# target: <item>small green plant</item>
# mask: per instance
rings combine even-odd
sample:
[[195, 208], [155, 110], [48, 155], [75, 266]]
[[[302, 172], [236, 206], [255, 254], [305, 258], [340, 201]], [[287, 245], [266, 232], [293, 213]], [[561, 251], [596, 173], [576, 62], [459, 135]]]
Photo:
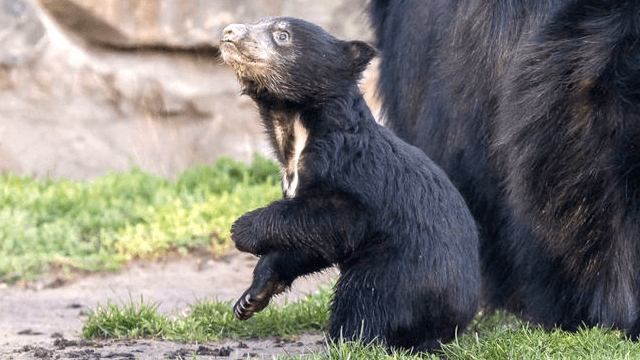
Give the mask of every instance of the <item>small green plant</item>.
[[17, 176], [11, 173], [0, 175], [0, 281], [12, 283], [18, 280], [29, 280], [46, 273], [53, 267], [68, 271], [79, 269], [94, 271], [118, 269], [121, 264], [135, 258], [155, 259], [170, 250], [185, 254], [193, 247], [206, 247], [218, 253], [230, 246], [229, 229], [233, 221], [244, 212], [263, 206], [280, 197], [279, 166], [273, 161], [257, 155], [250, 165], [223, 157], [213, 165], [197, 165], [186, 170], [171, 181], [135, 168], [127, 172], [114, 172], [91, 181], [49, 180], [40, 181], [27, 176]]
[[[400, 350], [394, 349], [389, 351], [384, 347], [375, 343], [364, 343], [360, 340], [354, 341], [347, 341], [340, 339], [337, 341], [327, 341], [324, 352], [312, 353], [304, 357], [304, 359], [313, 360], [322, 360], [326, 359], [337, 360], [373, 360], [377, 359], [402, 360], [409, 359], [413, 360], [432, 359], [442, 359], [434, 354], [429, 354], [413, 355], [407, 350]], [[285, 357], [285, 359], [293, 359], [293, 357]]]
[[166, 325], [166, 318], [157, 313], [158, 303], [146, 304], [141, 296], [139, 303], [134, 303], [133, 299], [130, 298], [128, 303], [121, 307], [114, 303], [109, 301], [103, 306], [99, 304], [97, 310], [89, 315], [89, 321], [85, 324], [84, 329], [92, 335], [91, 338], [122, 338], [161, 337]]

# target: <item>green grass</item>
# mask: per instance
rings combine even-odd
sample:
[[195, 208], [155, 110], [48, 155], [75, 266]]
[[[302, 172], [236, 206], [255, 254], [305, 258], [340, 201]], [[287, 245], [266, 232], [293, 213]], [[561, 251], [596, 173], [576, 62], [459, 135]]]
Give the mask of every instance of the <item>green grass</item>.
[[39, 181], [27, 176], [17, 176], [10, 173], [0, 176], [0, 281], [11, 283], [20, 280], [30, 280], [48, 272], [53, 266], [66, 270], [80, 269], [93, 271], [118, 269], [121, 264], [135, 258], [154, 259], [170, 251], [186, 254], [190, 248], [205, 247], [217, 253], [230, 246], [229, 229], [233, 221], [244, 212], [260, 207], [281, 196], [278, 164], [257, 155], [250, 165], [223, 157], [212, 166], [202, 165], [192, 167], [177, 176], [176, 181], [170, 181], [135, 168], [127, 172], [113, 172], [106, 176], [89, 181], [49, 180]]
[[[328, 344], [324, 352], [310, 354], [305, 357], [313, 360], [336, 359], [354, 360], [359, 359], [476, 359], [480, 360], [493, 359], [640, 359], [640, 345], [627, 340], [621, 331], [599, 328], [583, 329], [574, 334], [559, 330], [548, 331], [512, 316], [499, 312], [491, 315], [478, 314], [466, 332], [434, 354], [416, 356], [404, 351], [394, 351], [390, 353], [380, 346], [358, 342], [340, 342]], [[237, 338], [262, 337], [273, 335], [285, 337], [306, 332], [315, 333], [327, 330], [331, 291], [325, 288], [313, 295], [309, 295], [304, 299], [279, 307], [270, 306], [247, 321], [241, 322], [234, 319], [230, 302], [202, 301], [192, 306], [187, 316], [168, 316], [158, 314], [156, 305], [130, 301], [119, 306], [111, 302], [91, 313], [83, 329], [83, 336], [90, 339], [99, 337], [124, 338], [149, 337], [183, 341], [202, 342], [224, 338]]]
[[[390, 353], [380, 346], [358, 342], [340, 342], [328, 344], [324, 353], [316, 353], [305, 356], [306, 359], [315, 360], [399, 359], [468, 360], [516, 360], [554, 359], [563, 360], [567, 359], [577, 360], [594, 359], [601, 360], [636, 359], [640, 358], [640, 349], [638, 345], [624, 339], [622, 335], [618, 332], [600, 329], [581, 330], [576, 335], [559, 330], [548, 332], [536, 327], [520, 324], [508, 331], [503, 331], [503, 327], [513, 327], [513, 323], [504, 323], [497, 329], [492, 329], [483, 335], [477, 333], [465, 334], [452, 343], [444, 345], [441, 350], [433, 354], [417, 356], [403, 350], [394, 350]], [[505, 318], [500, 313], [497, 318]]]
[[99, 305], [97, 310], [90, 312], [88, 319], [83, 327], [82, 336], [89, 339], [98, 338], [133, 338], [144, 337], [161, 338], [169, 340], [192, 341], [202, 342], [224, 338], [247, 338], [253, 336], [263, 337], [271, 335], [290, 336], [304, 332], [310, 333], [319, 332], [327, 327], [329, 311], [328, 307], [331, 291], [326, 287], [305, 298], [279, 307], [270, 306], [246, 321], [239, 321], [234, 318], [231, 302], [201, 301], [189, 307], [188, 315], [168, 316], [157, 313], [158, 304], [148, 303], [142, 299], [138, 302], [131, 299], [119, 305], [110, 301], [105, 306]]
[[450, 359], [625, 359], [640, 359], [640, 345], [626, 339], [622, 332], [603, 328], [588, 328], [582, 329], [575, 333], [571, 333], [558, 329], [547, 331], [540, 327], [518, 319], [514, 316], [497, 313], [490, 316], [479, 315], [471, 325], [468, 332], [443, 348], [443, 353]]
[[623, 359], [640, 359], [640, 345], [627, 340], [622, 332], [609, 329], [595, 328], [583, 329], [574, 334], [557, 329], [548, 332], [542, 328], [501, 313], [497, 313], [490, 316], [478, 315], [468, 331], [452, 342], [443, 346], [441, 350], [433, 354], [419, 356], [411, 355], [407, 351], [397, 350], [387, 353], [382, 347], [358, 342], [340, 342], [326, 346], [326, 352], [309, 355], [305, 358], [316, 360], [335, 359], [353, 360], [358, 359], [409, 359], [488, 360], [496, 360], [571, 359], [580, 360], [589, 359], [600, 360]]

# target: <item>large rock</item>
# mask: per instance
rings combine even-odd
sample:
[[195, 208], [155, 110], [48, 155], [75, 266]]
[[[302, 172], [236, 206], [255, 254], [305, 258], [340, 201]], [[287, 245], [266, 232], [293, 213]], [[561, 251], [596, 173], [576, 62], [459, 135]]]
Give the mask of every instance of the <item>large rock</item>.
[[267, 15], [281, 15], [302, 17], [320, 24], [336, 35], [342, 37], [361, 37], [368, 35], [368, 26], [362, 14], [367, 0], [325, 0], [321, 1], [301, 0], [254, 0], [250, 1], [228, 0], [205, 1], [197, 0], [110, 0], [105, 1], [85, 0], [38, 0], [39, 4], [51, 15], [62, 28], [89, 41], [107, 45], [129, 47], [144, 45], [153, 45], [185, 47], [200, 44], [217, 45], [221, 30], [231, 22], [254, 22]]
[[130, 47], [142, 45], [189, 46], [200, 43], [216, 44], [220, 29], [236, 19], [252, 21], [264, 14], [276, 14], [282, 11], [282, 1], [255, 0], [250, 2], [233, 0], [202, 1], [194, 0], [132, 0], [128, 1], [62, 0], [37, 0], [40, 4], [57, 22], [64, 30], [91, 42], [115, 46]]
[[228, 155], [240, 160], [250, 160], [255, 151], [266, 152], [267, 146], [259, 125], [256, 109], [247, 97], [240, 97], [237, 83], [229, 68], [222, 65], [216, 50], [221, 28], [232, 22], [252, 22], [266, 15], [289, 15], [303, 17], [319, 23], [340, 37], [370, 40], [364, 14], [364, 0], [302, 1], [276, 1], [116, 0], [41, 0], [31, 3], [20, 0], [0, 0], [0, 169], [43, 176], [84, 179], [103, 174], [110, 170], [127, 170], [133, 165], [169, 177], [195, 162], [214, 162], [219, 156]]

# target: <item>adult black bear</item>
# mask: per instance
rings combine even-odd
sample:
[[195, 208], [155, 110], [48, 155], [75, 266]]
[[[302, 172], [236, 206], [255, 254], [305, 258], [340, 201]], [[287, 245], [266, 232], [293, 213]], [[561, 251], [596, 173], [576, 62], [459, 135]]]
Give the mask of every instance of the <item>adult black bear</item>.
[[572, 331], [585, 324], [617, 327], [636, 340], [640, 329], [640, 61], [640, 1], [552, 0], [465, 0], [461, 1], [371, 0], [369, 11], [382, 55], [379, 85], [388, 124], [400, 137], [424, 150], [449, 176], [468, 202], [480, 228], [484, 299], [490, 306], [506, 309], [548, 327], [556, 325]]
[[272, 296], [286, 289], [296, 278], [336, 264], [340, 270], [332, 305], [329, 334], [333, 339], [362, 337], [364, 341], [379, 341], [387, 346], [409, 348], [415, 351], [429, 350], [454, 337], [457, 330], [463, 330], [476, 313], [481, 289], [477, 233], [474, 221], [461, 196], [442, 171], [420, 150], [407, 144], [376, 123], [356, 84], [376, 50], [362, 41], [339, 41], [315, 25], [294, 18], [268, 18], [255, 25], [231, 25], [224, 30], [221, 45], [222, 59], [233, 67], [244, 90], [258, 105], [263, 124], [282, 168], [284, 198], [240, 217], [232, 226], [232, 237], [238, 249], [261, 256], [255, 269], [253, 283], [236, 304], [234, 310], [238, 319], [245, 319], [266, 306]]

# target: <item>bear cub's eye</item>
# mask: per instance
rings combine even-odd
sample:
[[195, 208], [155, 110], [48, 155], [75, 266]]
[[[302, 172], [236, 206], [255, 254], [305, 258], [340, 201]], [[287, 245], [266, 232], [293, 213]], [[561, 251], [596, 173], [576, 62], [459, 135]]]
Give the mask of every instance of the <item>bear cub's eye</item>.
[[275, 37], [278, 42], [285, 42], [289, 40], [289, 35], [290, 37], [289, 32], [281, 30], [283, 31], [278, 31], [275, 33]]

